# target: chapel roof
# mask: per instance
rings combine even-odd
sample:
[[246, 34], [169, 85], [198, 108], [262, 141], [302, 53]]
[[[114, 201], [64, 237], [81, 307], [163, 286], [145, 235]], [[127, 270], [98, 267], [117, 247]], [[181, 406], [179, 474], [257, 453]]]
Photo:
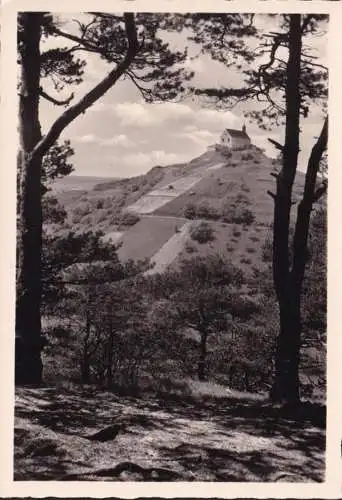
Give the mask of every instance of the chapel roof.
[[226, 128], [228, 129], [224, 129], [233, 137], [240, 138], [248, 138], [249, 140], [249, 137], [245, 131], [241, 130]]

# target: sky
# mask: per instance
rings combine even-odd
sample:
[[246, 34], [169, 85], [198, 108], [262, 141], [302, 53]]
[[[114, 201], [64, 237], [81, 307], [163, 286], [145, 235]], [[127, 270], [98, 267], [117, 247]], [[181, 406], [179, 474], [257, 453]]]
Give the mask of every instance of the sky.
[[[203, 153], [208, 146], [218, 141], [221, 133], [226, 128], [241, 128], [245, 122], [249, 136], [254, 144], [265, 149], [267, 156], [275, 157], [278, 153], [266, 138], [270, 137], [282, 143], [284, 132], [283, 127], [275, 127], [270, 131], [265, 131], [244, 118], [243, 111], [252, 110], [256, 103], [250, 102], [236, 108], [219, 110], [212, 105], [189, 101], [147, 104], [129, 79], [121, 80], [90, 108], [67, 127], [60, 138], [70, 140], [75, 152], [73, 159], [74, 174], [78, 175], [112, 177], [131, 177], [145, 173], [154, 166], [186, 162]], [[187, 67], [192, 69], [195, 73], [194, 83], [203, 86], [238, 86], [241, 77], [237, 71], [233, 71], [212, 60], [207, 56], [201, 55], [198, 59], [187, 61]], [[94, 54], [86, 54], [87, 63], [83, 83], [75, 88], [75, 99], [79, 98], [101, 80], [111, 67]], [[323, 120], [321, 113], [317, 112], [302, 123], [301, 146], [299, 169], [304, 171], [310, 150], [316, 137], [320, 132]], [[64, 108], [54, 106], [42, 99], [40, 111], [43, 134]], [[326, 36], [311, 41], [319, 62], [326, 64]], [[267, 32], [276, 29], [276, 20], [257, 15], [256, 24]], [[189, 45], [183, 34], [168, 36], [168, 40], [173, 46], [182, 48], [185, 44]], [[63, 29], [73, 32], [74, 26], [72, 20], [80, 15], [70, 15], [61, 17], [66, 23]], [[44, 50], [53, 46], [57, 39], [53, 39], [42, 46]], [[190, 56], [198, 52], [198, 48], [190, 44], [189, 51]], [[45, 89], [52, 93], [51, 87], [45, 84]], [[67, 45], [63, 39], [63, 46]]]

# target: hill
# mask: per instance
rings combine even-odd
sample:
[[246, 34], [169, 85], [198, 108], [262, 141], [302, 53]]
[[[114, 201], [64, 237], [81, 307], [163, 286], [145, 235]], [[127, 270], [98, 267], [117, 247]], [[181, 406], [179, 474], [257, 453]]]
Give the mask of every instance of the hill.
[[[68, 214], [67, 227], [80, 231], [90, 227], [104, 232], [104, 239], [122, 243], [118, 254], [122, 260], [147, 258], [156, 263], [155, 270], [162, 270], [186, 255], [195, 253], [201, 255], [217, 252], [225, 256], [246, 270], [262, 265], [265, 255], [263, 245], [269, 235], [273, 214], [273, 201], [268, 192], [274, 190], [275, 179], [270, 175], [277, 170], [277, 163], [264, 155], [259, 148], [252, 146], [246, 149], [235, 150], [227, 154], [212, 149], [185, 164], [178, 164], [165, 167], [154, 167], [145, 175], [127, 179], [117, 179], [96, 183], [89, 189], [67, 189], [56, 191], [59, 202], [64, 205]], [[293, 196], [295, 202], [303, 189], [304, 175], [298, 171]]]
[[87, 191], [92, 189], [93, 187], [101, 182], [108, 182], [114, 179], [111, 178], [102, 177], [71, 175], [62, 178], [55, 181], [51, 186], [54, 193], [66, 191]]

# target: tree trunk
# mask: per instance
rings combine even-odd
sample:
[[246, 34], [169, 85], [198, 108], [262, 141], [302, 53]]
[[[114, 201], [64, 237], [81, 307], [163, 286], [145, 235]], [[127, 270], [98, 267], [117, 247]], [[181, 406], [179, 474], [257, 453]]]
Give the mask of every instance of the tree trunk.
[[200, 335], [201, 335], [200, 344], [200, 354], [198, 366], [198, 379], [201, 381], [205, 381], [207, 377], [206, 368], [207, 345], [207, 333], [205, 332], [201, 332]]
[[298, 373], [301, 329], [300, 320], [300, 304], [298, 290], [294, 290], [291, 283], [289, 247], [289, 235], [292, 189], [297, 167], [299, 147], [300, 91], [301, 39], [301, 16], [293, 13], [290, 17], [289, 44], [289, 56], [287, 66], [286, 99], [286, 118], [285, 141], [283, 152], [283, 167], [277, 178], [277, 190], [275, 198], [273, 240], [273, 275], [280, 315], [280, 330], [276, 343], [274, 383], [271, 392], [271, 397], [274, 402], [295, 403], [299, 402], [299, 394]]
[[271, 399], [275, 402], [283, 402], [290, 405], [296, 405], [299, 401], [299, 362], [301, 325], [299, 296], [295, 295], [285, 303], [282, 303], [280, 310], [280, 332], [278, 336], [276, 346], [275, 367], [274, 382], [271, 391]]
[[20, 46], [21, 64], [21, 78], [19, 114], [20, 150], [18, 157], [19, 180], [19, 190], [17, 240], [17, 288], [16, 311], [15, 380], [16, 384], [40, 384], [42, 375], [40, 302], [41, 292], [41, 251], [42, 229], [41, 182], [42, 157], [31, 155], [34, 148], [41, 138], [41, 133], [38, 115], [40, 76], [40, 56], [39, 47], [41, 32], [41, 23], [42, 13], [24, 13], [20, 15], [21, 31]]
[[81, 373], [81, 380], [83, 384], [90, 384], [90, 361], [89, 357], [85, 352], [83, 358], [81, 361], [81, 367], [80, 365]]
[[42, 138], [39, 120], [39, 106], [41, 59], [40, 50], [41, 29], [44, 19], [43, 12], [25, 12], [18, 15], [18, 44], [21, 62], [21, 74], [19, 108], [19, 121], [20, 149], [18, 157], [19, 176], [17, 246], [17, 277], [15, 371], [15, 384], [40, 384], [42, 376], [40, 304], [41, 300], [41, 267], [42, 221], [41, 180], [42, 158], [67, 126], [111, 88], [130, 66], [140, 47], [138, 43], [135, 22], [133, 13], [125, 13], [124, 16], [127, 39], [127, 52], [122, 62], [116, 65], [114, 69], [74, 105], [69, 107], [52, 125], [46, 135]]
[[[88, 308], [85, 312], [86, 317], [85, 334], [83, 341], [83, 353], [82, 358], [80, 364], [81, 373], [81, 377], [82, 383], [87, 384], [91, 383], [90, 382], [90, 344], [91, 326], [89, 310]], [[90, 303], [89, 306], [90, 308]]]

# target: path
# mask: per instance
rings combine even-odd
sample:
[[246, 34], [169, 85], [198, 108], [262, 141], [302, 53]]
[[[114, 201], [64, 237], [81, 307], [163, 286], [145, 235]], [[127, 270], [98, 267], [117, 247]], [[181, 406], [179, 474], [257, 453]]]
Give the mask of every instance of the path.
[[191, 224], [190, 222], [186, 222], [180, 229], [179, 227], [179, 232], [174, 234], [160, 249], [159, 251], [155, 253], [151, 259], [151, 262], [155, 264], [153, 268], [149, 270], [145, 273], [146, 275], [164, 272], [166, 269], [174, 260], [182, 250], [186, 241], [188, 237], [189, 231]]

